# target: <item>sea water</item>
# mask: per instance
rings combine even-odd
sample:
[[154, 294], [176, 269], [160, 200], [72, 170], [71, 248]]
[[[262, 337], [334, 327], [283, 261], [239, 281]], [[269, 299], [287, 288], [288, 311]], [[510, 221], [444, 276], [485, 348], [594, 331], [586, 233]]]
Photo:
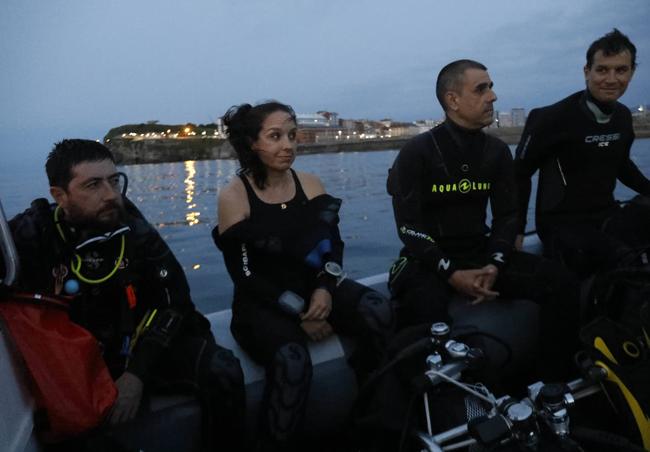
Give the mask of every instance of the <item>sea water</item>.
[[[235, 160], [213, 160], [124, 166], [120, 168], [129, 178], [128, 196], [136, 203], [150, 222], [156, 226], [181, 263], [187, 275], [195, 302], [200, 310], [206, 313], [230, 307], [232, 295], [232, 284], [226, 270], [221, 253], [212, 242], [211, 231], [217, 223], [216, 211], [218, 194], [222, 187], [235, 176], [238, 165]], [[358, 278], [386, 272], [397, 255], [401, 246], [395, 228], [390, 198], [385, 190], [387, 172], [397, 154], [396, 150], [369, 152], [347, 152], [298, 156], [294, 165], [296, 170], [318, 174], [330, 194], [343, 200], [340, 228], [345, 245], [344, 268], [350, 278]], [[47, 183], [42, 163], [2, 169], [0, 181], [0, 195], [6, 215], [10, 217], [26, 208], [34, 197], [47, 196]], [[650, 177], [650, 138], [635, 141], [631, 157], [646, 175]], [[617, 199], [628, 199], [633, 193], [619, 184], [616, 193]], [[529, 217], [529, 225], [534, 224]]]

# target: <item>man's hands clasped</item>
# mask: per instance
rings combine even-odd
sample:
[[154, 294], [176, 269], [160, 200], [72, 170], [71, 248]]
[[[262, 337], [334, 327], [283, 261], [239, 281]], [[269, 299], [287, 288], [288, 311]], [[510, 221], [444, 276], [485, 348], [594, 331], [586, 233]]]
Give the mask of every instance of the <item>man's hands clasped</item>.
[[477, 304], [487, 300], [491, 300], [499, 296], [499, 292], [492, 290], [498, 274], [498, 269], [494, 264], [489, 264], [479, 269], [457, 270], [450, 277], [448, 281], [451, 286], [455, 288], [458, 292], [473, 298], [472, 304]]

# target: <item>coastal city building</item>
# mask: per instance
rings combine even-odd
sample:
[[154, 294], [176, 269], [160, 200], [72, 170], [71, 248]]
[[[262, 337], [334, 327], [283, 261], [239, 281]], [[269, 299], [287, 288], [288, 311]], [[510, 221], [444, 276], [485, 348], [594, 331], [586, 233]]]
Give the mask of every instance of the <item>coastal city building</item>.
[[306, 128], [315, 127], [337, 127], [339, 124], [338, 113], [325, 111], [319, 111], [316, 113], [312, 113], [306, 114], [302, 113], [296, 114], [297, 124], [300, 127], [308, 127]]
[[646, 118], [650, 117], [650, 105], [645, 105], [641, 104], [631, 109], [632, 115], [633, 117], [638, 118]]
[[442, 120], [425, 119], [423, 120], [418, 120], [414, 121], [415, 126], [418, 127], [419, 131], [418, 133], [424, 132], [442, 123], [444, 121]]
[[520, 127], [524, 127], [526, 120], [526, 110], [523, 108], [512, 108], [510, 112], [506, 111], [496, 111], [494, 121], [489, 128], [499, 128]]
[[388, 118], [379, 121], [364, 119], [338, 119], [337, 113], [325, 112], [318, 112], [314, 114], [298, 114], [298, 142], [306, 144], [313, 144], [330, 142], [381, 139], [386, 139], [398, 137], [409, 137], [419, 133], [420, 129], [415, 123], [398, 122]]
[[511, 110], [512, 126], [515, 127], [523, 127], [525, 126], [526, 118], [526, 112], [524, 108], [512, 108]]
[[386, 137], [399, 137], [412, 136], [420, 133], [420, 128], [414, 123], [403, 122], [393, 121], [390, 119], [385, 119], [380, 121], [384, 127], [384, 131], [383, 135]]
[[497, 111], [495, 116], [495, 120], [492, 125], [492, 127], [502, 128], [505, 127], [512, 127], [513, 125], [512, 116], [510, 112]]

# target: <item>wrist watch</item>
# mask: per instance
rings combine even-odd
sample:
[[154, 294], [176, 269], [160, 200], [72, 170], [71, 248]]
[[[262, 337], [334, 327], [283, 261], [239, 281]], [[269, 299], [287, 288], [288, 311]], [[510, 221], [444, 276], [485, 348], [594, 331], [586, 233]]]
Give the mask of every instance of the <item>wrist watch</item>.
[[324, 264], [324, 268], [323, 269], [324, 273], [329, 275], [337, 279], [337, 280], [343, 275], [343, 271], [341, 266], [337, 263], [332, 261], [329, 261]]

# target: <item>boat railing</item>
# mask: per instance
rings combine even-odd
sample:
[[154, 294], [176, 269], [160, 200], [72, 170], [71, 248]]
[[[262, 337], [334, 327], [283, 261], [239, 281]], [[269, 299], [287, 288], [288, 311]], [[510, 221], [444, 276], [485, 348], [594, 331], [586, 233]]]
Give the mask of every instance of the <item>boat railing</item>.
[[5, 271], [4, 275], [0, 275], [0, 283], [10, 287], [17, 279], [19, 272], [19, 261], [18, 256], [1, 202], [0, 200], [0, 249], [2, 253], [2, 258], [4, 262]]
[[[36, 439], [33, 421], [35, 405], [27, 384], [24, 378], [25, 370], [22, 366], [15, 347], [10, 340], [2, 318], [0, 318], [0, 380], [2, 387], [0, 394], [0, 450], [10, 452], [38, 452], [42, 450]], [[19, 259], [1, 201], [0, 202], [0, 257], [4, 265], [0, 265], [0, 286], [12, 286], [17, 280], [19, 273]], [[1, 267], [5, 267], [2, 275]]]

